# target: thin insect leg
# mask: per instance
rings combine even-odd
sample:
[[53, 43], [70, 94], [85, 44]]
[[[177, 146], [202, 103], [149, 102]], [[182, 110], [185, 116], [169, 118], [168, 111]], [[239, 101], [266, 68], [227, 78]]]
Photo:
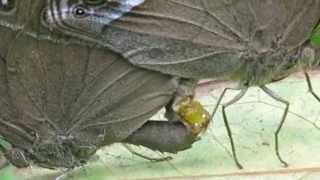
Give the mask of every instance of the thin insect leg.
[[228, 90], [242, 90], [239, 88], [225, 88], [221, 94], [220, 95], [217, 101], [211, 114], [211, 119], [213, 118], [218, 108], [221, 103], [221, 102], [225, 95]]
[[155, 158], [149, 157], [139, 153], [132, 149], [129, 145], [125, 144], [122, 145], [131, 153], [135, 155], [144, 159], [146, 159], [150, 161], [157, 162], [172, 160], [173, 158], [169, 156], [162, 158]]
[[[243, 167], [239, 162], [237, 156], [234, 142], [232, 136], [232, 132], [228, 122], [225, 109], [229, 106], [235, 103], [241, 99], [246, 93], [248, 89], [249, 88], [243, 88], [245, 89], [241, 89], [241, 91], [232, 99], [229, 102], [222, 104], [222, 113], [224, 122], [228, 135], [229, 138], [232, 151], [232, 154], [234, 161], [239, 169], [242, 169]], [[228, 90], [227, 88], [226, 90]]]
[[277, 157], [282, 164], [286, 167], [288, 166], [288, 163], [282, 159], [282, 158], [279, 151], [279, 134], [284, 123], [286, 118], [289, 111], [289, 105], [290, 105], [288, 101], [287, 101], [281, 97], [277, 95], [271, 90], [265, 86], [261, 86], [263, 87], [260, 87], [264, 92], [277, 101], [281, 102], [281, 103], [285, 104], [285, 110], [283, 114], [282, 118], [279, 125], [278, 126], [274, 134], [275, 136], [275, 149]]
[[68, 169], [64, 171], [63, 174], [55, 178], [55, 180], [65, 180], [70, 177], [71, 177], [72, 173], [73, 173], [73, 169]]
[[314, 99], [315, 97], [320, 103], [320, 97], [314, 92], [311, 81], [309, 74], [305, 71], [304, 70], [304, 74], [307, 82], [309, 92], [313, 95]]
[[165, 118], [169, 121], [180, 121], [180, 118], [178, 114], [174, 111], [173, 106], [175, 99], [174, 97], [165, 107]]

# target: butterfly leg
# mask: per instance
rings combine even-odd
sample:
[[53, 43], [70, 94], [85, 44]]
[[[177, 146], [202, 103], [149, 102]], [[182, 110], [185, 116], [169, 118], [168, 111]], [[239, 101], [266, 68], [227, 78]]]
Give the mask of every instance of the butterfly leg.
[[137, 152], [133, 149], [127, 144], [123, 144], [124, 147], [131, 153], [137, 156], [150, 161], [155, 162], [167, 161], [173, 159], [171, 156], [167, 156], [162, 158], [155, 158], [144, 155], [138, 152]]
[[171, 101], [170, 99], [170, 101], [165, 107], [165, 113], [164, 115], [167, 120], [175, 122], [180, 121], [180, 117], [179, 116], [175, 111], [173, 108], [176, 99], [174, 98], [173, 97]]
[[[223, 104], [222, 105], [222, 111], [223, 119], [227, 132], [230, 142], [232, 153], [233, 158], [235, 163], [239, 169], [242, 169], [243, 167], [238, 160], [236, 152], [235, 146], [232, 135], [232, 132], [227, 119], [226, 112], [226, 108], [231, 105], [235, 103], [241, 99], [246, 93], [248, 89], [249, 88], [244, 88], [239, 90], [242, 90], [232, 99], [230, 101]], [[221, 96], [225, 94], [228, 90], [237, 90], [239, 89], [234, 89], [226, 88], [222, 94]]]
[[261, 89], [272, 98], [277, 101], [281, 102], [281, 103], [285, 104], [285, 110], [281, 119], [280, 123], [277, 128], [274, 134], [275, 138], [275, 147], [276, 155], [280, 162], [286, 167], [288, 166], [288, 163], [282, 159], [282, 158], [279, 151], [279, 134], [284, 123], [286, 118], [289, 111], [289, 105], [290, 105], [288, 101], [277, 95], [271, 90], [265, 86], [262, 86]]
[[222, 103], [221, 102], [225, 95], [228, 90], [241, 90], [238, 88], [225, 88], [221, 94], [220, 95], [215, 105], [211, 114], [212, 118], [213, 118], [216, 113], [218, 108], [220, 107], [218, 106]]
[[65, 171], [60, 175], [53, 180], [65, 180], [70, 178], [71, 176], [72, 178], [72, 174], [74, 169], [65, 169], [67, 170], [63, 170]]
[[307, 83], [309, 91], [313, 96], [315, 98], [320, 102], [320, 97], [314, 92], [311, 81], [309, 74], [305, 71], [304, 72], [304, 73]]
[[179, 85], [176, 93], [174, 98], [172, 98], [170, 102], [165, 106], [165, 117], [170, 121], [179, 121], [181, 120], [178, 114], [177, 113], [177, 106], [179, 106], [179, 104], [187, 98], [189, 98], [193, 99], [195, 93], [195, 89], [197, 85], [198, 81], [196, 80], [189, 79], [185, 79], [181, 78], [180, 80], [179, 78]]

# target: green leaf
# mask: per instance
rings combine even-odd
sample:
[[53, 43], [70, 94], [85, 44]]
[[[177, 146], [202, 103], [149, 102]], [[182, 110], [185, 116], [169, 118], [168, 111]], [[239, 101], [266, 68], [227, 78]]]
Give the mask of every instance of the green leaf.
[[311, 37], [311, 41], [312, 45], [320, 47], [320, 25], [318, 25]]

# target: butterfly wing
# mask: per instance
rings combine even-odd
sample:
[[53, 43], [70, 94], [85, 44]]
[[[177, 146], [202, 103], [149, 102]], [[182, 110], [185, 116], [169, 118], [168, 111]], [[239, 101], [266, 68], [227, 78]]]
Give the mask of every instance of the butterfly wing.
[[[23, 112], [23, 116], [30, 118], [29, 122], [36, 122], [36, 120], [43, 120], [46, 125], [51, 125], [52, 130], [65, 134], [77, 134], [79, 131], [84, 132], [88, 131], [97, 136], [104, 134], [110, 143], [122, 140], [138, 128], [155, 113], [170, 100], [175, 90], [175, 85], [173, 80], [168, 76], [134, 67], [119, 56], [110, 51], [91, 49], [84, 46], [55, 44], [49, 41], [41, 41], [35, 40], [29, 37], [20, 36], [12, 46], [12, 50], [7, 54], [8, 68], [15, 71], [9, 73], [8, 80], [10, 83], [10, 93], [16, 107]], [[47, 134], [46, 131], [41, 134]]]
[[[97, 48], [91, 44], [86, 44], [76, 39], [65, 38], [59, 34], [51, 33], [41, 26], [39, 15], [44, 4], [42, 0], [34, 1], [18, 1], [18, 7], [25, 7], [29, 5], [38, 5], [25, 12], [21, 9], [16, 12], [23, 12], [22, 17], [15, 15], [16, 19], [24, 19], [20, 25], [12, 24], [0, 15], [0, 21], [5, 19], [8, 25], [0, 25], [1, 35], [9, 35], [5, 39], [5, 44], [1, 42], [0, 48], [2, 57], [0, 63], [0, 94], [1, 98], [0, 105], [0, 133], [11, 143], [16, 147], [27, 149], [34, 147], [32, 143], [40, 143], [53, 140], [59, 136], [71, 136], [84, 143], [98, 145], [102, 143], [98, 137], [102, 136], [103, 144], [108, 144], [121, 141], [145, 123], [156, 112], [169, 102], [176, 90], [177, 83], [172, 77], [156, 72], [135, 67], [115, 52]], [[23, 140], [28, 144], [22, 144]], [[26, 12], [29, 16], [24, 16]]]
[[32, 129], [37, 127], [37, 122], [31, 123], [25, 121], [25, 117], [20, 115], [20, 111], [16, 106], [14, 102], [14, 97], [11, 96], [10, 89], [11, 89], [9, 81], [8, 82], [9, 72], [13, 73], [16, 71], [7, 67], [8, 62], [7, 55], [11, 48], [11, 44], [16, 37], [18, 32], [17, 28], [22, 26], [23, 19], [26, 17], [30, 17], [32, 13], [31, 9], [25, 9], [24, 11], [20, 11], [21, 17], [16, 10], [18, 6], [22, 7], [26, 7], [26, 5], [30, 5], [31, 2], [25, 1], [18, 3], [14, 0], [2, 0], [0, 3], [0, 33], [1, 37], [0, 46], [0, 92], [0, 135], [4, 137], [9, 143], [14, 142], [14, 147], [25, 149], [31, 148], [36, 138], [33, 133]]
[[320, 18], [320, 0], [314, 0], [305, 1], [295, 0], [265, 0], [261, 1], [249, 0], [203, 0], [199, 1], [191, 0], [167, 0], [163, 1], [153, 0], [147, 0], [141, 5], [117, 20], [112, 22], [103, 33], [107, 43], [111, 46], [116, 48], [133, 64], [167, 73], [186, 77], [201, 78], [211, 76], [217, 77], [227, 75], [231, 72], [235, 72], [244, 63], [240, 61], [240, 56], [244, 53], [252, 51], [263, 52], [273, 50], [275, 47], [285, 49], [289, 49], [299, 46], [309, 38], [312, 30]]

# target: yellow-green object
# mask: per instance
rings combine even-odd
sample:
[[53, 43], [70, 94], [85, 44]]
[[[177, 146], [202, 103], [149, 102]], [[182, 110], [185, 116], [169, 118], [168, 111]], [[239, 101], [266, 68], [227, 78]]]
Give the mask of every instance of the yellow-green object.
[[184, 121], [193, 127], [200, 128], [200, 131], [206, 128], [210, 120], [210, 115], [204, 108], [200, 103], [200, 102], [192, 100], [191, 98], [187, 98], [185, 101], [181, 102], [180, 106], [178, 110], [178, 113]]
[[318, 25], [311, 37], [311, 41], [314, 46], [320, 47], [320, 25]]

